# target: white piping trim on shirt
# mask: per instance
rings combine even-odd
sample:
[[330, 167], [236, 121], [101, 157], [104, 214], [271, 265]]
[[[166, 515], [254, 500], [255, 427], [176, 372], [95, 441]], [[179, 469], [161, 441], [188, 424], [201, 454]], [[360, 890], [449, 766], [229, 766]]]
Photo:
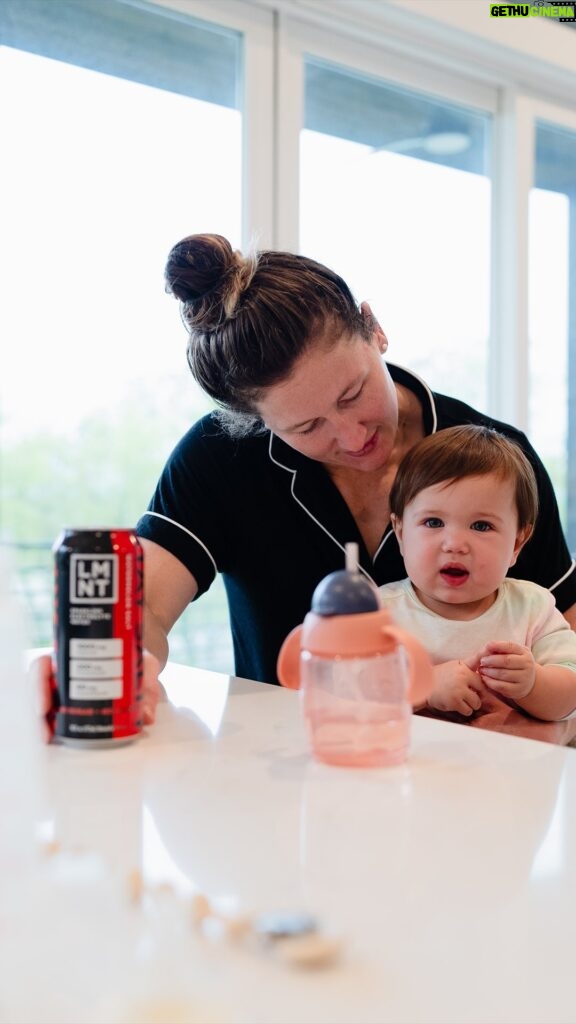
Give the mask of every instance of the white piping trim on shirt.
[[553, 585], [549, 587], [550, 592], [554, 591], [556, 588], [568, 578], [576, 566], [576, 561], [572, 560], [570, 567], [562, 577], [558, 580]]
[[[391, 365], [396, 366], [418, 381], [428, 396], [432, 417], [432, 433], [436, 433], [438, 422], [436, 408], [433, 394], [426, 382], [417, 374], [412, 371], [407, 369], [399, 364], [392, 363]], [[383, 547], [394, 534], [393, 527], [383, 538], [373, 557], [373, 563], [378, 558]]]
[[[272, 454], [272, 442], [274, 435], [271, 430], [269, 445], [269, 456], [272, 462], [280, 468], [292, 474], [292, 480], [290, 489], [292, 496], [296, 502], [301, 507], [317, 526], [319, 526], [346, 556], [346, 549], [331, 533], [308, 509], [298, 497], [294, 494], [294, 488], [297, 472], [297, 470], [286, 466], [275, 459]], [[357, 562], [358, 569], [372, 584], [376, 585], [369, 573]]]
[[435, 433], [437, 430], [438, 422], [434, 397], [433, 393], [426, 382], [417, 374], [413, 371], [406, 368], [398, 364], [392, 362], [390, 365], [394, 366], [416, 379], [420, 384], [426, 393], [428, 397], [432, 414], [432, 428], [431, 433]]
[[380, 544], [374, 555], [373, 560], [374, 561], [377, 559], [382, 549], [389, 539], [393, 536], [395, 531], [391, 528], [389, 532], [385, 534], [385, 535], [382, 539]]
[[214, 567], [216, 574], [219, 572], [217, 565], [209, 550], [199, 537], [182, 525], [168, 517], [162, 514], [152, 511], [147, 511], [143, 514], [157, 517], [180, 529], [187, 534], [194, 540], [195, 540], [208, 556]]
[[[306, 507], [296, 496], [294, 492], [294, 487], [297, 471], [275, 460], [272, 454], [272, 442], [275, 435], [270, 430], [269, 451], [269, 456], [272, 462], [286, 471], [292, 473], [291, 493], [294, 499], [317, 525], [326, 533], [345, 554], [345, 548], [330, 532]], [[429, 399], [432, 416], [432, 434], [437, 431], [438, 422], [435, 403], [433, 394], [426, 382], [417, 374], [395, 363], [394, 365], [416, 379], [425, 391]], [[375, 562], [379, 555], [381, 550], [394, 531], [392, 530], [385, 535], [371, 561]], [[358, 562], [358, 569], [373, 583], [375, 582]]]

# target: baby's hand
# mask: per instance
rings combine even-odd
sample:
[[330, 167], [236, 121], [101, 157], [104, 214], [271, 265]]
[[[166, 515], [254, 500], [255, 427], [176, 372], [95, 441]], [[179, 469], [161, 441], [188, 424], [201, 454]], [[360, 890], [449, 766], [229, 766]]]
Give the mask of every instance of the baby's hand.
[[478, 671], [482, 679], [490, 689], [502, 695], [515, 701], [523, 700], [533, 689], [536, 677], [536, 664], [530, 649], [525, 646], [511, 642], [495, 642], [488, 643], [480, 655]]
[[429, 706], [442, 712], [457, 712], [468, 717], [474, 712], [479, 710], [482, 704], [480, 693], [481, 687], [479, 677], [473, 666], [477, 666], [477, 659], [468, 662], [455, 660], [443, 663], [434, 667], [434, 686], [432, 694], [428, 699]]

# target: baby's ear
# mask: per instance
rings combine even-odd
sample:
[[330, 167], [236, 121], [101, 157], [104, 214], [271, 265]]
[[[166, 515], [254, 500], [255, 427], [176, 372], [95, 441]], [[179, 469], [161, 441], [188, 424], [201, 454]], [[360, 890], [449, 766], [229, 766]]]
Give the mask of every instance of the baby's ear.
[[516, 562], [519, 554], [523, 547], [530, 538], [533, 532], [534, 526], [533, 524], [529, 524], [518, 530], [514, 546], [513, 555], [510, 565], [511, 568]]
[[391, 524], [396, 535], [399, 546], [401, 553], [403, 553], [402, 546], [402, 519], [392, 512], [390, 515]]

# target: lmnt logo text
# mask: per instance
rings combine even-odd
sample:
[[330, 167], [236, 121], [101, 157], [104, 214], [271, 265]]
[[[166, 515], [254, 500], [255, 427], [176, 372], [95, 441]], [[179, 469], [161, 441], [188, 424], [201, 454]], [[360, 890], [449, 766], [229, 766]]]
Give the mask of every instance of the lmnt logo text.
[[72, 555], [70, 570], [70, 602], [75, 604], [82, 603], [111, 604], [117, 602], [118, 588], [118, 557], [114, 554], [108, 555]]

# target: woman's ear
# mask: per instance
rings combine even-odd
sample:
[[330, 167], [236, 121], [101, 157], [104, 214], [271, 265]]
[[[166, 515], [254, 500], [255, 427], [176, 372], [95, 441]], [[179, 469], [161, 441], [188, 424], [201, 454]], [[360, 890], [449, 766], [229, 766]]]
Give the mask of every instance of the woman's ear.
[[362, 302], [360, 308], [365, 319], [371, 323], [373, 334], [377, 342], [380, 353], [383, 354], [387, 351], [388, 345], [388, 340], [382, 328], [372, 312], [370, 305], [366, 302]]
[[518, 530], [515, 541], [512, 557], [509, 567], [512, 567], [516, 562], [519, 554], [523, 547], [529, 539], [533, 532], [534, 527], [532, 523]]

